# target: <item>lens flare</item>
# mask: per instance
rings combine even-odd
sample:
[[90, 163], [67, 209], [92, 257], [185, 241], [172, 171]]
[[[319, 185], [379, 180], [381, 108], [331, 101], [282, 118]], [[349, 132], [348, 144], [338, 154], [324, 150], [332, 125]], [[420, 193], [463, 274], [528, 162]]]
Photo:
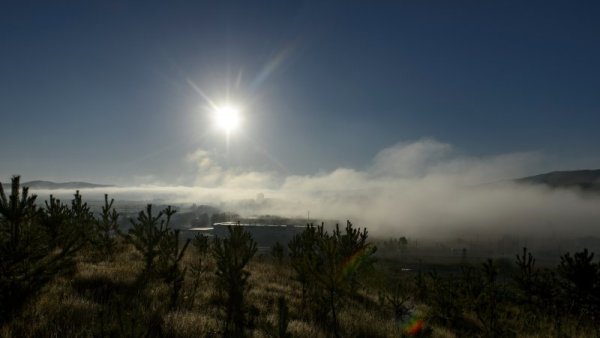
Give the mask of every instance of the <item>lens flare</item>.
[[345, 277], [354, 272], [360, 267], [363, 262], [369, 258], [372, 253], [376, 250], [374, 246], [370, 245], [366, 245], [355, 252], [350, 256], [346, 258], [340, 267], [337, 273], [338, 274], [337, 278]]
[[420, 334], [423, 329], [424, 325], [424, 320], [420, 319], [413, 318], [405, 325], [404, 330], [405, 334], [411, 336], [415, 336]]

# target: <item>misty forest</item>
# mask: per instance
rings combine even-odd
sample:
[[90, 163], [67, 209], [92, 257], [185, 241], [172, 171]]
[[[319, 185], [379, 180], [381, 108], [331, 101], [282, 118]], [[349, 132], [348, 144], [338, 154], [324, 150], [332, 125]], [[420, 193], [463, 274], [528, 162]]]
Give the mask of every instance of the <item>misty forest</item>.
[[291, 234], [272, 232], [268, 238], [282, 238], [268, 247], [259, 247], [247, 224], [241, 223], [237, 214], [201, 214], [216, 221], [227, 219], [226, 232], [214, 235], [183, 231], [172, 224], [178, 208], [147, 205], [125, 222], [107, 195], [97, 211], [92, 209], [77, 190], [69, 204], [51, 196], [42, 203], [15, 175], [5, 191], [0, 184], [0, 323], [2, 336], [29, 337], [315, 337], [600, 337], [600, 264], [591, 251], [565, 252], [556, 257], [556, 264], [538, 264], [536, 253], [525, 247], [506, 256], [484, 259], [473, 254], [473, 246], [440, 256], [433, 253], [441, 247], [419, 247], [408, 237], [372, 239], [367, 228], [348, 222], [344, 225], [309, 224], [299, 227]]

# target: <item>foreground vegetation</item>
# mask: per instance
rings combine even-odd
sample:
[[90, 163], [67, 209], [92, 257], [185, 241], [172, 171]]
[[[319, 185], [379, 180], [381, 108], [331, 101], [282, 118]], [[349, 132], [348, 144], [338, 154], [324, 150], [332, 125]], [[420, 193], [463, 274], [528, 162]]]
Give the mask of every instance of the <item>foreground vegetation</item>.
[[240, 226], [229, 227], [229, 237], [212, 239], [202, 236], [182, 241], [177, 230], [171, 229], [170, 222], [175, 210], [169, 207], [158, 212], [149, 205], [138, 216], [126, 233], [118, 227], [119, 215], [108, 196], [100, 213], [95, 215], [77, 192], [69, 205], [51, 197], [41, 207], [15, 177], [9, 195], [0, 189], [0, 335], [8, 337], [108, 336], [229, 337], [389, 337], [412, 336], [457, 337], [496, 337], [527, 336], [531, 337], [600, 336], [600, 265], [587, 250], [562, 256], [560, 265], [552, 269], [538, 269], [532, 254], [525, 248], [511, 264], [490, 260], [477, 264], [460, 264], [453, 273], [407, 271], [395, 260], [376, 260], [376, 247], [369, 240], [367, 230], [354, 227], [349, 221], [344, 228], [325, 229], [323, 225], [310, 225], [287, 245], [277, 244], [268, 252], [259, 252], [253, 237]]

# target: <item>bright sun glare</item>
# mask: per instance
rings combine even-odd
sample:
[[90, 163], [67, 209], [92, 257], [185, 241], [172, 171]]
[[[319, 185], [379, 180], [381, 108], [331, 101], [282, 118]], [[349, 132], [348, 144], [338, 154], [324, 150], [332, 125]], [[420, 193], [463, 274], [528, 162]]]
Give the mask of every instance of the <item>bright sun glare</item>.
[[225, 106], [220, 106], [215, 109], [215, 119], [217, 127], [229, 133], [235, 130], [239, 127], [241, 120], [240, 111], [237, 107], [230, 105], [223, 105]]

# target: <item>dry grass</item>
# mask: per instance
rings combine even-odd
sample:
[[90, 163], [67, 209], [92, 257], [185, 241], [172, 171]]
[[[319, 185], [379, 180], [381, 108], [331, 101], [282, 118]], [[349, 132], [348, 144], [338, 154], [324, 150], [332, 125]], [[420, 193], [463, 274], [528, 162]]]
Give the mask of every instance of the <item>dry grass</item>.
[[99, 308], [95, 303], [77, 295], [75, 291], [69, 287], [69, 281], [66, 279], [60, 279], [46, 286], [39, 298], [28, 306], [21, 317], [13, 321], [12, 325], [5, 327], [0, 332], [3, 337], [62, 337], [66, 335], [79, 336], [92, 336], [92, 330], [85, 325], [81, 325], [81, 323], [93, 323]]
[[220, 324], [217, 318], [213, 315], [209, 315], [193, 311], [176, 311], [174, 312], [169, 312], [164, 319], [164, 323], [165, 331], [169, 333], [172, 337], [196, 337], [201, 333], [205, 334], [217, 333], [220, 328]]
[[[222, 321], [222, 296], [217, 292], [214, 261], [209, 257], [202, 258], [205, 271], [196, 282], [191, 275], [187, 273], [179, 308], [168, 309], [169, 290], [167, 285], [159, 281], [153, 282], [143, 290], [133, 290], [136, 279], [143, 267], [141, 259], [132, 248], [125, 248], [116, 258], [114, 262], [92, 262], [82, 259], [78, 261], [77, 268], [73, 276], [57, 279], [46, 286], [34, 302], [28, 305], [22, 316], [0, 330], [0, 337], [62, 337], [121, 336], [127, 332], [142, 333], [148, 329], [147, 322], [159, 325], [150, 333], [157, 333], [159, 329], [166, 337], [191, 337], [220, 336]], [[304, 316], [306, 312], [302, 306], [300, 284], [294, 280], [294, 272], [288, 264], [279, 264], [266, 256], [251, 262], [247, 268], [251, 273], [246, 301], [253, 317], [254, 327], [247, 332], [250, 337], [270, 337], [268, 331], [277, 325], [277, 298], [284, 297], [289, 307], [288, 332], [294, 337], [328, 337], [327, 327], [320, 326]], [[395, 323], [391, 307], [387, 304], [382, 304], [376, 294], [360, 290], [360, 300], [347, 300], [339, 310], [339, 323], [344, 337], [402, 337], [405, 323]], [[426, 323], [430, 337], [448, 338], [462, 336], [448, 328], [431, 326]], [[417, 303], [413, 317], [425, 318], [428, 308]], [[184, 265], [189, 265], [198, 260], [198, 256], [191, 249], [184, 259]], [[545, 330], [521, 336], [538, 337], [552, 335], [548, 323]], [[574, 331], [575, 323], [567, 323], [570, 328], [565, 333], [584, 337], [593, 335]], [[198, 289], [192, 294], [192, 286], [197, 282]], [[467, 318], [473, 314], [465, 314]]]

